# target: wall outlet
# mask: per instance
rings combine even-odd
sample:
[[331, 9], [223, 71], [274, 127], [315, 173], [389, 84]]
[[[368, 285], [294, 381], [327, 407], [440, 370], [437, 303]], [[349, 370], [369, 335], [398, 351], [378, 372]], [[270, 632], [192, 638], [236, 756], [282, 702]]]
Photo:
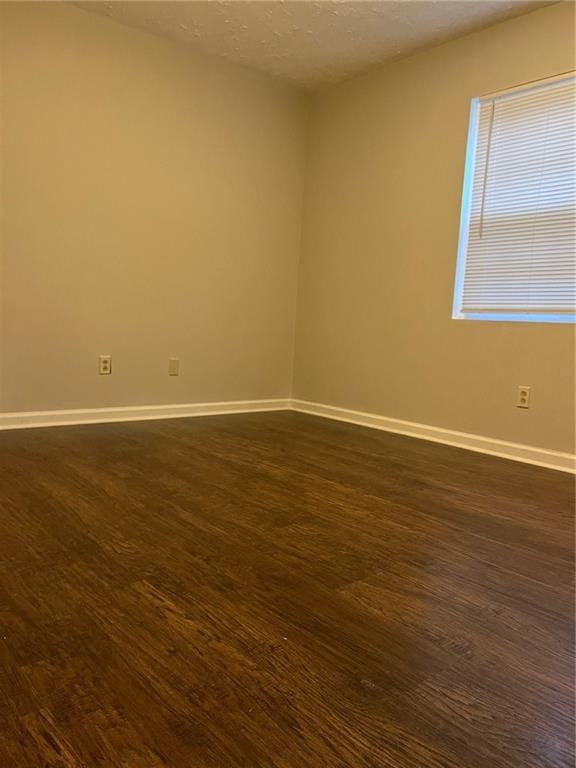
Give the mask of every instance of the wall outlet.
[[170, 376], [179, 376], [179, 358], [169, 358], [168, 372]]
[[519, 408], [528, 409], [530, 408], [531, 388], [530, 386], [524, 386], [520, 385], [518, 388], [517, 397], [517, 401], [516, 406]]
[[110, 375], [112, 372], [112, 363], [110, 355], [99, 355], [99, 375]]

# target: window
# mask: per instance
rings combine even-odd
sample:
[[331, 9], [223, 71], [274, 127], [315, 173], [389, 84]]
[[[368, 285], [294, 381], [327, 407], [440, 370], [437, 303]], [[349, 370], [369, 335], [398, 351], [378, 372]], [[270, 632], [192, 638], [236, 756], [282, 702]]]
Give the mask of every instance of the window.
[[462, 207], [453, 317], [461, 319], [543, 322], [575, 322], [576, 316], [576, 151], [576, 78], [570, 74], [472, 100]]

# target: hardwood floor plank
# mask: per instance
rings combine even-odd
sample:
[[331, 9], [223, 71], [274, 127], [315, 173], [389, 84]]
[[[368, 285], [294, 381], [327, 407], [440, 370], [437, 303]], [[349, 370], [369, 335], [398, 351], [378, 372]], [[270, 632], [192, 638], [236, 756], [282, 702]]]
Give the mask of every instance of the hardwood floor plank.
[[494, 768], [569, 768], [573, 763], [574, 482], [569, 475], [403, 437], [291, 412], [6, 432], [0, 435], [0, 761], [2, 768]]

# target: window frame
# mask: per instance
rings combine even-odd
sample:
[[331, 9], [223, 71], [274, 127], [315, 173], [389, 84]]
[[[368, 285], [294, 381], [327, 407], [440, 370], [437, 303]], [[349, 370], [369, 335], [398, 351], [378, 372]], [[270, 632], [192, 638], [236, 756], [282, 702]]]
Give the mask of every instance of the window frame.
[[462, 308], [472, 201], [472, 196], [478, 135], [478, 116], [481, 103], [486, 100], [498, 98], [524, 90], [529, 90], [545, 87], [552, 83], [576, 77], [576, 70], [537, 80], [475, 97], [471, 100], [465, 159], [460, 215], [458, 245], [453, 295], [452, 320], [475, 320], [511, 322], [576, 324], [576, 311], [571, 314], [536, 313], [507, 311], [486, 313], [478, 313], [462, 312]]

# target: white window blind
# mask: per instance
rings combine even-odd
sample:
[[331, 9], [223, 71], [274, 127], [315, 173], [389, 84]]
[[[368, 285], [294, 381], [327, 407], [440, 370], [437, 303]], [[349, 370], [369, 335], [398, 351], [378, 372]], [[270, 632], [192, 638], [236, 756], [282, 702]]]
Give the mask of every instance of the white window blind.
[[576, 309], [576, 78], [569, 74], [472, 101], [453, 314], [455, 318], [552, 322], [575, 322]]

